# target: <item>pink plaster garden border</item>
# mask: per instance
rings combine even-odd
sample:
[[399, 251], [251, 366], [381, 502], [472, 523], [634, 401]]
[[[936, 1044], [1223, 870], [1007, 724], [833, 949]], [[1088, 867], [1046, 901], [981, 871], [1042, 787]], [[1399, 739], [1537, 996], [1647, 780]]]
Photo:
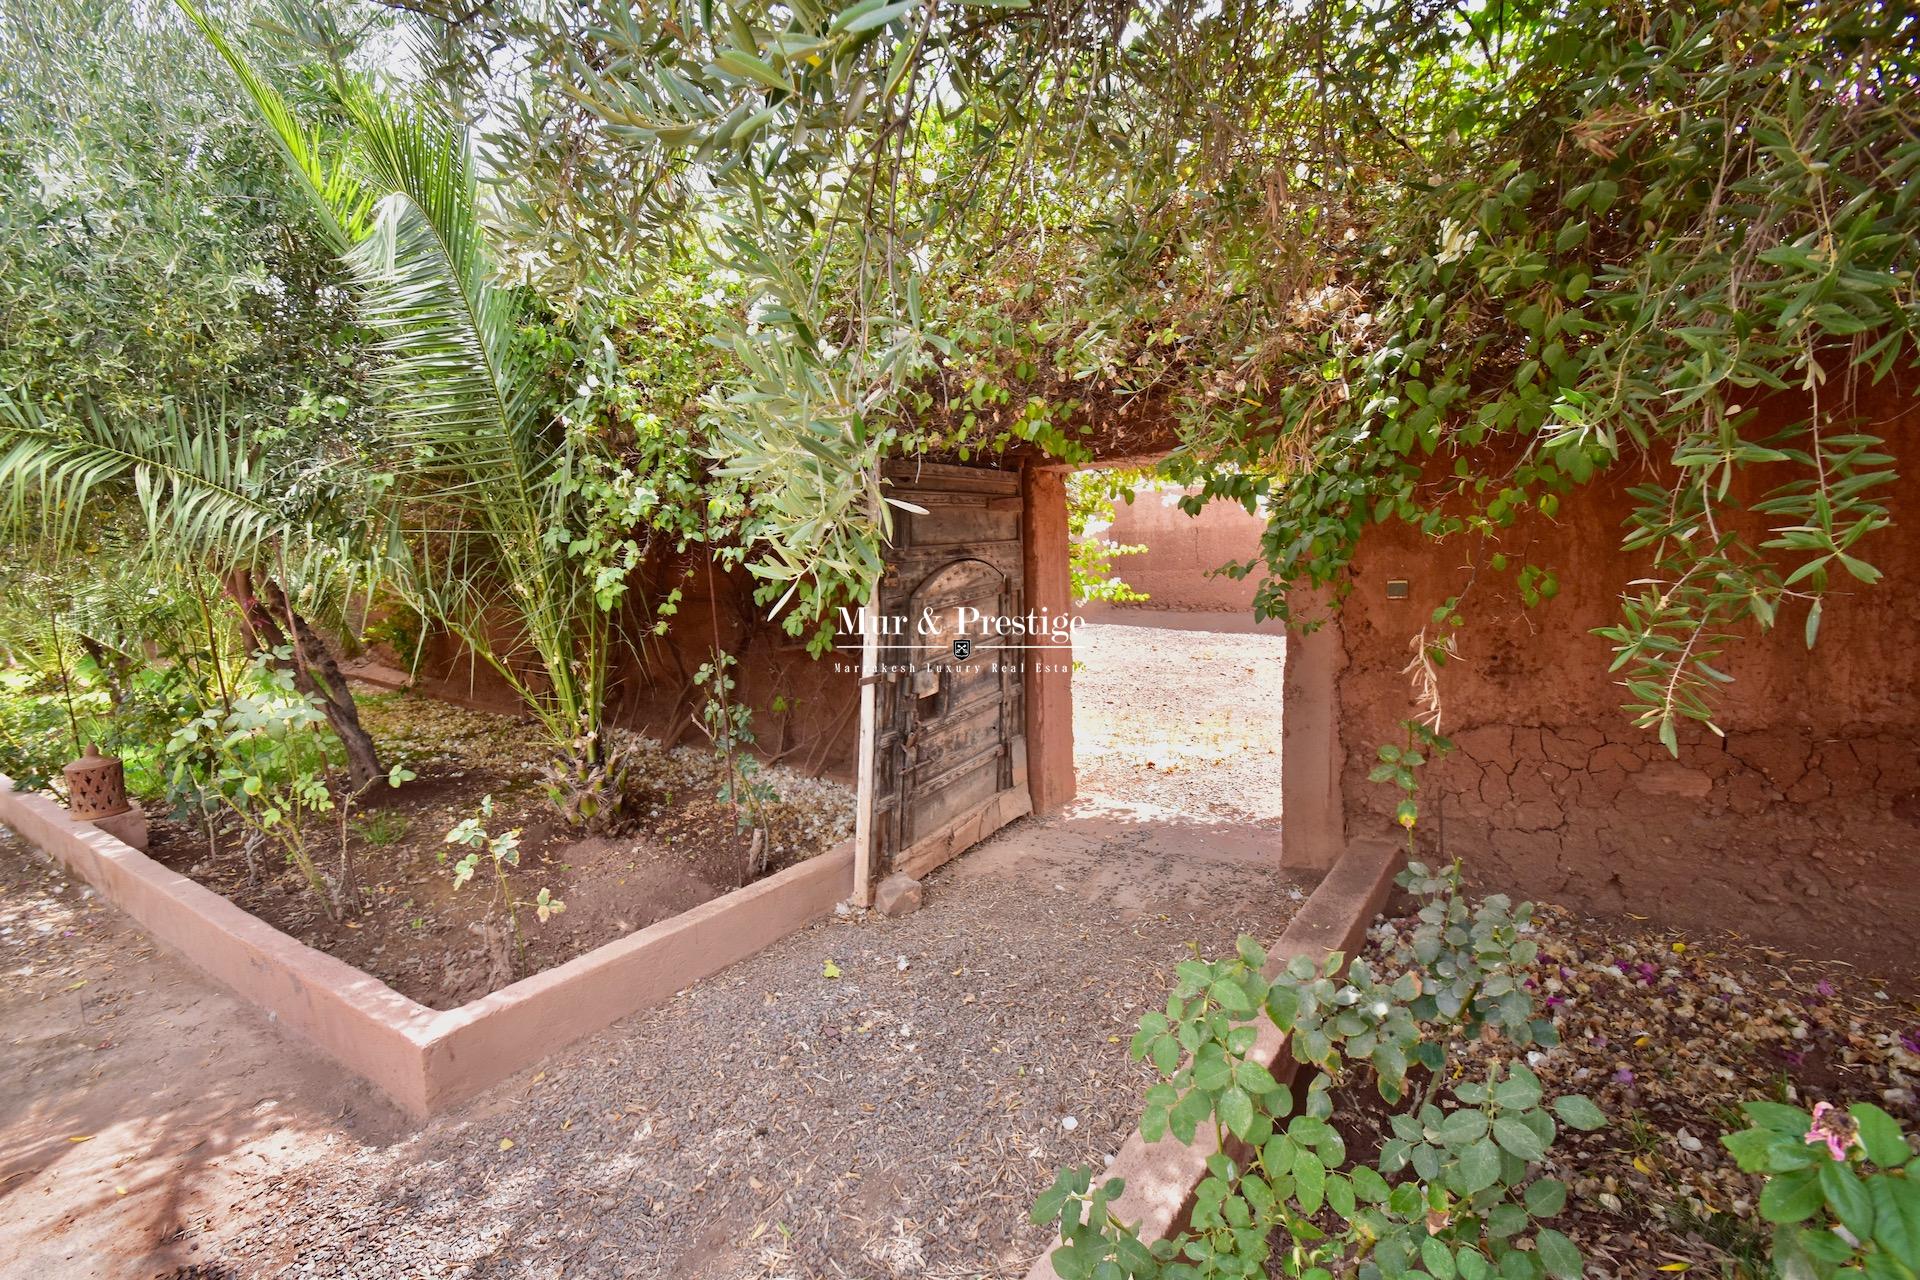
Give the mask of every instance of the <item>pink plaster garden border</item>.
[[[1405, 858], [1405, 848], [1386, 843], [1362, 842], [1348, 847], [1269, 949], [1268, 978], [1276, 974], [1298, 955], [1320, 963], [1330, 952], [1339, 951], [1349, 958], [1362, 946], [1371, 923], [1386, 904]], [[1126, 1190], [1109, 1207], [1115, 1218], [1137, 1227], [1140, 1239], [1149, 1243], [1171, 1237], [1186, 1225], [1197, 1187], [1206, 1175], [1206, 1162], [1217, 1150], [1211, 1129], [1204, 1125], [1190, 1146], [1169, 1135], [1150, 1143], [1136, 1128], [1099, 1179], [1123, 1178]], [[1279, 1082], [1291, 1084], [1300, 1068], [1287, 1051], [1287, 1038], [1270, 1020], [1262, 1019], [1249, 1059], [1266, 1066]], [[1058, 1241], [1030, 1267], [1026, 1280], [1059, 1280], [1050, 1256]]]
[[453, 1010], [433, 1011], [346, 963], [283, 934], [214, 892], [70, 814], [48, 795], [18, 789], [0, 773], [0, 822], [50, 854], [164, 944], [370, 1082], [416, 1119], [444, 1111], [580, 1038], [650, 1006], [821, 918], [853, 892], [852, 841], [753, 884], [747, 885]]

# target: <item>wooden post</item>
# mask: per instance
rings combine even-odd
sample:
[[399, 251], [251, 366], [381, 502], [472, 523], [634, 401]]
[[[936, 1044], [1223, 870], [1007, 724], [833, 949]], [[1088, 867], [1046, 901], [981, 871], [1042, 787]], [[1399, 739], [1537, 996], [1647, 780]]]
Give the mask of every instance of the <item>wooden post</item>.
[[[1071, 653], [1036, 651], [1026, 680], [1025, 697], [1027, 777], [1033, 813], [1041, 813], [1067, 803], [1075, 794], [1071, 680]], [[1055, 616], [1072, 612], [1073, 604], [1069, 560], [1068, 518], [1064, 469], [1031, 467], [1023, 475], [1023, 531], [1026, 610], [1037, 614], [1043, 608]]]
[[1297, 603], [1308, 615], [1325, 612], [1329, 619], [1311, 634], [1290, 626], [1286, 639], [1282, 713], [1282, 791], [1281, 866], [1309, 871], [1330, 869], [1347, 849], [1341, 773], [1346, 760], [1341, 737], [1339, 682], [1347, 660], [1338, 619], [1330, 596], [1309, 597], [1303, 592]]
[[859, 698], [859, 731], [855, 763], [857, 792], [853, 901], [860, 906], [871, 906], [874, 892], [874, 865], [878, 839], [875, 821], [877, 711], [878, 623], [879, 588], [862, 608], [862, 637]]

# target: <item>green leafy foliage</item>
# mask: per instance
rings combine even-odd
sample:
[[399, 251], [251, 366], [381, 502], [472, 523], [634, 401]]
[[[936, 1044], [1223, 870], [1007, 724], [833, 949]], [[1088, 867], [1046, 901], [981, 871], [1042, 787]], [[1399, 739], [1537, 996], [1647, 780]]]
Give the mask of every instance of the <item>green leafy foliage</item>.
[[[231, 612], [219, 603], [221, 574], [245, 569], [282, 587], [303, 616], [336, 623], [350, 589], [367, 576], [368, 542], [343, 544], [342, 531], [378, 528], [368, 476], [351, 465], [372, 431], [368, 339], [340, 287], [340, 264], [311, 238], [298, 189], [232, 108], [212, 50], [168, 10], [117, 0], [8, 5], [4, 17], [15, 43], [0, 88], [0, 472], [0, 522], [17, 557], [8, 567], [6, 611], [54, 620], [85, 658], [58, 682], [71, 694], [83, 683], [107, 695], [88, 732], [125, 756], [132, 782], [151, 796], [169, 785], [158, 745], [243, 673], [245, 648], [219, 653]], [[13, 656], [39, 647], [9, 626]], [[171, 670], [145, 673], [151, 643]], [[241, 21], [259, 9], [244, 3], [228, 10]], [[46, 758], [25, 772], [48, 778]]]
[[[1710, 724], [1739, 634], [1787, 624], [1815, 643], [1828, 593], [1872, 586], [1895, 460], [1861, 412], [1869, 385], [1902, 378], [1913, 357], [1915, 16], [1900, 6], [1550, 2], [1389, 8], [1346, 0], [791, 5], [729, 0], [689, 8], [485, 3], [422, 21], [404, 58], [368, 59], [319, 7], [279, 14], [267, 36], [308, 56], [254, 61], [243, 7], [190, 27], [112, 0], [67, 0], [31, 13], [0, 136], [2, 391], [22, 409], [0, 427], [14, 494], [34, 491], [41, 521], [176, 529], [181, 552], [270, 555], [281, 573], [324, 550], [457, 637], [529, 699], [556, 747], [552, 785], [568, 813], [612, 816], [618, 775], [601, 724], [611, 652], [664, 626], [678, 600], [641, 598], [638, 570], [696, 545], [755, 574], [760, 603], [821, 647], [835, 606], [869, 598], [896, 510], [881, 465], [897, 455], [1086, 463], [1091, 432], [1117, 457], [1172, 451], [1165, 475], [1265, 516], [1260, 611], [1311, 623], [1302, 587], [1342, 589], [1357, 540], [1382, 521], [1465, 542], [1474, 583], [1506, 582], [1526, 606], [1551, 609], [1561, 577], [1523, 552], [1527, 521], [1554, 520], [1580, 485], [1635, 482], [1622, 547], [1643, 567], [1607, 630], [1631, 716], [1677, 751], [1686, 721]], [[1084, 540], [1075, 582], [1090, 597], [1123, 594], [1107, 548]], [[184, 456], [196, 464], [159, 484], [169, 521], [126, 497]], [[122, 22], [142, 40], [88, 40]]]
[[1402, 794], [1396, 809], [1396, 821], [1408, 833], [1409, 849], [1413, 848], [1413, 832], [1418, 820], [1418, 771], [1432, 760], [1453, 749], [1453, 744], [1430, 725], [1411, 718], [1401, 723], [1407, 735], [1403, 745], [1383, 744], [1376, 750], [1376, 763], [1367, 774], [1369, 782], [1392, 785]]
[[1758, 1204], [1760, 1216], [1773, 1225], [1772, 1258], [1775, 1273], [1783, 1277], [1861, 1275], [1888, 1280], [1910, 1280], [1920, 1273], [1920, 1157], [1896, 1120], [1874, 1103], [1854, 1103], [1844, 1111], [1822, 1101], [1812, 1111], [1776, 1102], [1754, 1101], [1743, 1105], [1749, 1127], [1721, 1139], [1743, 1170], [1766, 1179]]
[[210, 574], [164, 568], [110, 536], [98, 545], [91, 572], [76, 579], [33, 557], [0, 570], [0, 768], [22, 786], [58, 789], [61, 769], [89, 741], [122, 760], [130, 793], [169, 805], [194, 798], [173, 786], [173, 765], [163, 748], [177, 727], [220, 705], [230, 692], [251, 682], [251, 666], [231, 610], [223, 608]]
[[[353, 282], [361, 320], [375, 334], [386, 395], [380, 446], [398, 516], [385, 568], [387, 580], [411, 609], [445, 626], [524, 698], [547, 730], [556, 752], [547, 780], [563, 813], [583, 823], [605, 824], [618, 813], [621, 767], [608, 753], [602, 722], [611, 651], [622, 638], [617, 612], [640, 550], [632, 531], [649, 523], [659, 498], [649, 479], [616, 457], [587, 423], [571, 422], [550, 374], [555, 336], [538, 323], [542, 308], [503, 280], [485, 218], [470, 130], [438, 101], [389, 90], [336, 67], [327, 81], [326, 124], [314, 128], [208, 16], [183, 0], [178, 4], [228, 65]], [[572, 401], [591, 400], [598, 376], [589, 369]]]
[[[1422, 900], [1418, 926], [1380, 974], [1335, 952], [1319, 962], [1297, 955], [1282, 967], [1247, 937], [1230, 960], [1183, 962], [1165, 1009], [1144, 1015], [1130, 1049], [1162, 1077], [1144, 1098], [1142, 1136], [1191, 1144], [1204, 1132], [1214, 1145], [1186, 1232], [1147, 1244], [1110, 1209], [1125, 1187], [1116, 1179], [1096, 1187], [1089, 1169], [1065, 1169], [1033, 1209], [1034, 1222], [1056, 1225], [1063, 1243], [1051, 1256], [1062, 1277], [1184, 1277], [1273, 1274], [1303, 1277], [1580, 1276], [1581, 1256], [1565, 1235], [1546, 1224], [1566, 1207], [1567, 1187], [1542, 1169], [1562, 1125], [1594, 1130], [1606, 1121], [1592, 1101], [1570, 1094], [1547, 1100], [1541, 1081], [1520, 1060], [1494, 1066], [1484, 1079], [1454, 1077], [1444, 1049], [1451, 1037], [1497, 1034], [1517, 1047], [1553, 1043], [1552, 1024], [1538, 1018], [1523, 981], [1538, 952], [1528, 933], [1532, 907], [1497, 897], [1470, 904], [1461, 893], [1458, 866], [1437, 872], [1414, 862], [1399, 881]], [[1336, 1122], [1333, 1085], [1369, 1079], [1389, 1107], [1390, 1133], [1373, 1165], [1352, 1162]], [[1293, 1061], [1315, 1069], [1303, 1091], [1280, 1082], [1259, 1046], [1283, 1032]]]
[[1732, 638], [1792, 617], [1812, 640], [1828, 589], [1871, 581], [1892, 458], [1861, 418], [1861, 390], [1912, 362], [1914, 15], [1894, 5], [1552, 3], [1396, 8], [1334, 0], [1306, 4], [852, 5], [825, 8], [736, 0], [680, 17], [610, 5], [554, 47], [546, 74], [593, 117], [610, 148], [698, 185], [700, 210], [663, 201], [658, 216], [708, 240], [746, 304], [709, 336], [738, 362], [711, 400], [718, 466], [762, 497], [745, 522], [752, 564], [800, 625], [836, 593], [864, 600], [889, 518], [874, 466], [887, 453], [934, 448], [966, 458], [1008, 440], [1033, 456], [1077, 454], [1089, 428], [1176, 448], [1167, 474], [1268, 517], [1261, 557], [1235, 570], [1263, 575], [1262, 612], [1312, 622], [1294, 587], [1344, 588], [1353, 548], [1370, 524], [1398, 520], [1429, 538], [1466, 538], [1478, 581], [1505, 578], [1530, 607], [1551, 604], [1559, 574], [1518, 554], [1524, 520], [1553, 520], [1575, 487], [1629, 476], [1641, 484], [1622, 546], [1644, 568], [1610, 629], [1632, 716], [1676, 748], [1682, 721], [1709, 722]]
[[[230, 105], [213, 51], [170, 12], [123, 0], [62, 0], [5, 7], [15, 49], [0, 80], [0, 291], [0, 503], [8, 539], [36, 569], [7, 583], [57, 613], [73, 595], [59, 581], [110, 570], [159, 592], [147, 612], [190, 611], [202, 603], [184, 588], [203, 571], [252, 567], [278, 576], [308, 614], [336, 614], [365, 546], [343, 558], [337, 536], [344, 527], [366, 528], [371, 512], [364, 477], [349, 465], [372, 428], [367, 338], [340, 288], [340, 265], [310, 237], [299, 191]], [[241, 21], [259, 10], [245, 3], [229, 10]]]
[[1113, 571], [1112, 561], [1117, 557], [1143, 554], [1150, 549], [1142, 544], [1121, 544], [1098, 535], [1094, 527], [1110, 525], [1116, 517], [1115, 499], [1123, 499], [1130, 505], [1134, 500], [1136, 487], [1145, 481], [1146, 473], [1139, 470], [1100, 470], [1075, 471], [1067, 480], [1069, 553], [1069, 568], [1072, 591], [1076, 602], [1131, 603], [1145, 601], [1149, 595], [1134, 589]]
[[[87, 406], [55, 419], [39, 404], [0, 392], [0, 517], [17, 530], [37, 532], [46, 548], [70, 554], [131, 525], [146, 534], [146, 544], [130, 549], [163, 569], [183, 561], [230, 569], [269, 565], [305, 594], [337, 597], [366, 574], [367, 553], [346, 534], [350, 528], [364, 539], [374, 512], [336, 489], [319, 490], [309, 475], [269, 463], [262, 445], [240, 420], [167, 401], [147, 420], [109, 420]], [[319, 470], [325, 462], [313, 457], [306, 465]]]
[[[247, 835], [243, 847], [251, 874], [258, 875], [253, 852], [258, 843], [277, 848], [300, 873], [329, 916], [337, 920], [360, 910], [358, 869], [349, 821], [354, 803], [375, 781], [357, 787], [335, 776], [334, 743], [326, 731], [327, 719], [318, 700], [298, 687], [285, 650], [256, 654], [244, 680], [222, 686], [218, 703], [179, 720], [162, 751], [173, 794], [203, 809], [221, 808], [236, 818]], [[318, 864], [311, 847], [323, 814], [339, 813], [338, 866], [330, 873]], [[380, 781], [395, 789], [416, 776], [403, 766], [394, 765]]]
[[771, 840], [767, 825], [767, 808], [780, 797], [766, 779], [751, 749], [755, 741], [751, 708], [735, 697], [737, 658], [717, 647], [694, 675], [694, 685], [705, 693], [696, 724], [708, 738], [723, 775], [717, 797], [728, 804], [738, 830], [754, 832], [749, 861], [753, 874], [765, 873], [771, 857]]
[[350, 876], [344, 866], [338, 881], [325, 875], [308, 848], [315, 820], [335, 809], [324, 729], [327, 720], [316, 702], [295, 687], [292, 675], [263, 654], [252, 670], [252, 686], [180, 725], [166, 744], [175, 790], [196, 793], [205, 803], [218, 805], [234, 816], [255, 839], [276, 848], [296, 867], [329, 916], [339, 920], [349, 909]]
[[520, 828], [494, 834], [487, 827], [495, 812], [492, 794], [483, 797], [476, 814], [463, 819], [445, 834], [443, 843], [468, 850], [452, 861], [453, 886], [459, 890], [483, 872], [490, 872], [485, 881], [489, 889], [489, 914], [503, 914], [512, 943], [513, 964], [523, 970], [526, 964], [525, 941], [520, 922], [520, 913], [530, 905], [541, 924], [566, 911], [566, 903], [553, 896], [548, 886], [542, 886], [530, 902], [521, 897], [510, 874], [520, 868]]
[[[1355, 41], [1334, 79], [1373, 65], [1418, 182], [1384, 185], [1357, 217], [1335, 295], [1239, 369], [1269, 394], [1190, 420], [1191, 467], [1215, 497], [1266, 498], [1275, 514], [1265, 542], [1263, 610], [1291, 615], [1284, 588], [1295, 581], [1342, 587], [1342, 571], [1367, 525], [1400, 520], [1428, 537], [1472, 537], [1481, 571], [1507, 572], [1527, 604], [1549, 602], [1558, 586], [1551, 572], [1503, 554], [1518, 521], [1555, 517], [1568, 491], [1605, 475], [1645, 475], [1621, 545], [1645, 566], [1609, 629], [1632, 715], [1676, 751], [1681, 721], [1711, 722], [1728, 646], [1740, 632], [1801, 616], [1811, 645], [1829, 586], [1878, 580], [1864, 550], [1889, 518], [1880, 495], [1893, 479], [1892, 457], [1860, 420], [1860, 390], [1911, 360], [1912, 142], [1910, 108], [1912, 14], [1872, 5], [1647, 7], [1568, 4], [1449, 14], [1435, 39], [1476, 44], [1479, 57], [1457, 57], [1393, 22], [1383, 44]], [[1323, 183], [1343, 164], [1337, 149], [1304, 166]], [[1324, 6], [1328, 22], [1365, 22], [1352, 9]]]
[[[367, 428], [365, 337], [345, 304], [336, 262], [307, 235], [299, 193], [229, 101], [212, 52], [166, 10], [129, 0], [7, 0], [0, 17], [12, 38], [0, 89], [7, 108], [0, 115], [0, 389], [41, 405], [56, 422], [90, 413], [116, 423], [155, 421], [169, 402], [215, 404], [236, 425], [271, 439], [282, 457], [300, 457], [325, 442], [289, 409], [324, 405], [339, 411], [327, 423], [337, 441], [358, 438]], [[226, 10], [242, 23], [265, 7], [242, 3]]]

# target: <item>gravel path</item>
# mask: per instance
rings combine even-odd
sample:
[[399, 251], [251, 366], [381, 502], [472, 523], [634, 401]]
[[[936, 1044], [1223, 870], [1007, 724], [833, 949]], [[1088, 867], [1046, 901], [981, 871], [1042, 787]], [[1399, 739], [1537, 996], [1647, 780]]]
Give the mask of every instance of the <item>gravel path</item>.
[[200, 1236], [209, 1222], [229, 1219], [229, 1205], [263, 1193], [269, 1181], [313, 1161], [387, 1139], [403, 1129], [400, 1115], [271, 1025], [265, 1016], [215, 987], [33, 848], [0, 828], [0, 1157], [0, 1276], [21, 1280], [76, 1280], [166, 1277], [204, 1257]]
[[750, 1277], [1019, 1275], [1046, 1242], [1024, 1213], [1059, 1165], [1109, 1156], [1134, 1122], [1145, 1077], [1124, 1053], [1136, 1017], [1161, 996], [1191, 945], [1227, 946], [1239, 929], [1286, 917], [1293, 897], [1275, 882], [1242, 896], [1231, 860], [1211, 863], [1199, 904], [1188, 886], [1166, 901], [1141, 901], [1112, 883], [1042, 884], [1082, 861], [1127, 859], [1129, 837], [1060, 830], [1046, 844], [1062, 846], [1063, 861], [1042, 861], [1032, 833], [1010, 832], [988, 851], [1002, 867], [935, 879], [925, 910], [907, 919], [854, 918], [817, 925], [574, 1050], [405, 1143], [300, 1174], [274, 1195], [298, 1214], [257, 1216], [219, 1255], [285, 1276], [601, 1276]]
[[[1284, 636], [1267, 633], [1234, 633], [1103, 623], [1080, 629], [1075, 656], [1084, 666], [1073, 675], [1077, 772], [1082, 793], [1110, 798], [1149, 816], [1180, 815], [1277, 828], [1281, 812], [1280, 737]], [[1211, 620], [1207, 614], [1184, 614], [1168, 620], [1202, 627]]]
[[[1135, 1019], [1162, 999], [1180, 958], [1228, 948], [1239, 931], [1275, 936], [1305, 894], [1275, 872], [1277, 808], [1245, 804], [1278, 762], [1262, 753], [1272, 727], [1251, 714], [1250, 680], [1279, 677], [1271, 639], [1110, 627], [1089, 638], [1078, 706], [1085, 797], [1061, 815], [1018, 823], [930, 880], [924, 910], [897, 922], [859, 913], [823, 922], [561, 1054], [467, 1107], [395, 1142], [370, 1118], [348, 1127], [325, 1119], [326, 1105], [279, 1117], [282, 1154], [255, 1154], [236, 1172], [227, 1148], [194, 1171], [144, 1170], [176, 1191], [165, 1256], [138, 1222], [83, 1275], [154, 1277], [154, 1260], [189, 1254], [187, 1276], [386, 1277], [1017, 1277], [1047, 1242], [1025, 1211], [1061, 1164], [1102, 1161], [1133, 1127], [1146, 1075], [1125, 1056]], [[263, 1030], [253, 1081], [307, 1062], [296, 1046]], [[184, 1088], [220, 1080], [218, 1061], [180, 1068]], [[111, 1091], [145, 1108], [153, 1082], [116, 1080]], [[24, 1224], [8, 1194], [0, 1202], [0, 1240]], [[0, 1276], [69, 1275], [24, 1267], [0, 1249]], [[31, 1176], [50, 1195], [71, 1187], [56, 1167]], [[1143, 752], [1134, 741], [1147, 725], [1162, 726]]]

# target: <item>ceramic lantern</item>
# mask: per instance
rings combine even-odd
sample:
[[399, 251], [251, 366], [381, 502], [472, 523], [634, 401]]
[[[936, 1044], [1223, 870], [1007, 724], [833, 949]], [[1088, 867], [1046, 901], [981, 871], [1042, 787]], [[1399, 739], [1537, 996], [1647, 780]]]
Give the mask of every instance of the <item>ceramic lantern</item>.
[[70, 811], [75, 818], [86, 820], [108, 817], [127, 812], [130, 807], [126, 794], [123, 765], [119, 758], [101, 755], [95, 744], [89, 744], [81, 758], [66, 765], [63, 771], [67, 783]]

